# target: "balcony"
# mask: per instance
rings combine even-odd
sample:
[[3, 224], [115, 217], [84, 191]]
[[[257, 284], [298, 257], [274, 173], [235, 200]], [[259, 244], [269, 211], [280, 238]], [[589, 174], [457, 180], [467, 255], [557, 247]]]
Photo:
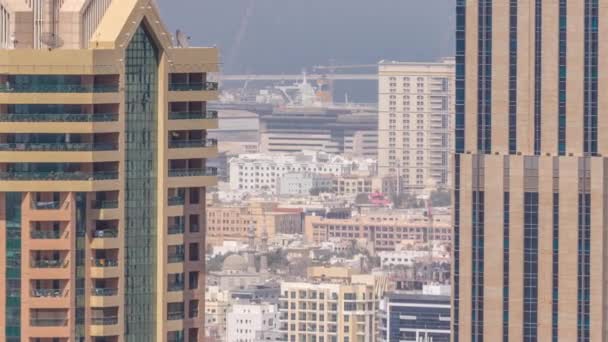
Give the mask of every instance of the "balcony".
[[199, 111], [201, 112], [173, 112], [169, 114], [169, 120], [189, 120], [212, 119], [218, 119], [218, 111], [210, 111], [205, 112]]
[[21, 171], [11, 171], [7, 172], [0, 172], [0, 180], [15, 181], [82, 181], [105, 180], [114, 180], [118, 179], [118, 172], [84, 172], [80, 171], [72, 172], [43, 172]]
[[204, 177], [217, 176], [217, 168], [206, 168], [204, 169], [177, 169], [169, 170], [169, 177]]
[[33, 84], [35, 83], [27, 84], [23, 84], [9, 83], [4, 85], [0, 85], [0, 93], [113, 93], [118, 92], [119, 89], [118, 85], [98, 84], [59, 83], [57, 84]]
[[188, 83], [169, 83], [169, 91], [217, 91], [219, 87], [217, 82], [192, 82]]
[[168, 201], [168, 205], [171, 206], [179, 206], [184, 205], [185, 201], [185, 198], [180, 196], [172, 196], [174, 197], [169, 197]]
[[167, 319], [171, 321], [172, 320], [183, 320], [185, 316], [183, 311], [178, 311], [176, 312], [168, 312], [167, 315]]
[[118, 150], [118, 145], [111, 143], [10, 143], [8, 144], [0, 144], [0, 151], [21, 152], [34, 152], [32, 151], [41, 152], [82, 152], [105, 151], [114, 151]]
[[105, 239], [112, 238], [117, 238], [118, 236], [118, 231], [115, 229], [102, 229], [98, 230], [93, 231], [93, 238]]
[[54, 269], [65, 268], [67, 267], [69, 263], [68, 261], [56, 260], [34, 260], [30, 263], [32, 268], [45, 269]]
[[61, 233], [60, 231], [52, 230], [32, 230], [30, 234], [31, 239], [38, 240], [56, 240], [61, 238]]
[[92, 263], [92, 267], [108, 268], [117, 267], [118, 265], [118, 261], [114, 259], [94, 259], [90, 262]]
[[92, 208], [96, 210], [107, 209], [117, 209], [118, 207], [118, 200], [98, 200], [92, 202]]
[[64, 290], [60, 289], [33, 289], [32, 292], [32, 297], [37, 298], [60, 298], [64, 296]]
[[30, 322], [30, 326], [35, 327], [58, 327], [67, 326], [68, 321], [67, 318], [52, 318], [44, 319], [40, 318], [38, 319], [31, 319]]
[[92, 288], [91, 291], [91, 295], [93, 296], [104, 297], [117, 296], [118, 292], [118, 288]]
[[185, 230], [184, 224], [172, 224], [174, 225], [170, 225], [168, 229], [168, 234], [170, 235], [174, 235], [183, 234]]
[[91, 324], [93, 325], [102, 326], [117, 325], [118, 323], [118, 317], [114, 316], [110, 317], [95, 317], [91, 318]]
[[216, 147], [218, 143], [216, 139], [209, 139], [205, 140], [193, 140], [173, 141], [169, 142], [169, 148], [173, 149], [186, 148], [199, 148], [212, 147]]
[[186, 257], [182, 254], [176, 254], [174, 255], [169, 255], [168, 258], [168, 263], [180, 263], [184, 262], [185, 258]]
[[29, 123], [43, 122], [54, 123], [74, 123], [113, 122], [118, 121], [118, 114], [49, 114], [41, 113], [39, 114], [0, 114], [0, 122]]
[[183, 291], [184, 289], [184, 283], [170, 283], [167, 290], [170, 292], [174, 292]]
[[34, 201], [32, 204], [32, 208], [36, 210], [56, 210], [60, 209], [61, 205], [61, 201]]

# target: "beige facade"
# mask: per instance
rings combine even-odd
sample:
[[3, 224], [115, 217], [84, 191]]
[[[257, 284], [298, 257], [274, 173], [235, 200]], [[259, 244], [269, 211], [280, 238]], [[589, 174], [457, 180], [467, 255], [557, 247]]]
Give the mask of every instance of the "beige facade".
[[279, 307], [279, 329], [287, 341], [339, 341], [372, 342], [376, 341], [379, 335], [376, 323], [379, 301], [383, 296], [386, 289], [386, 276], [360, 275], [344, 276], [342, 272], [332, 269], [327, 269], [324, 277], [318, 279], [314, 282], [282, 282], [281, 287], [281, 295]]
[[349, 240], [358, 240], [370, 243], [374, 250], [393, 250], [402, 243], [409, 243], [413, 244], [430, 242], [441, 243], [450, 243], [452, 235], [451, 225], [447, 222], [434, 221], [432, 225], [426, 218], [412, 219], [401, 217], [390, 217], [390, 220], [385, 220], [375, 217], [357, 217], [349, 219], [328, 219], [316, 216], [306, 216], [304, 234], [307, 241], [315, 243], [321, 243], [332, 239]]
[[[592, 2], [575, 1], [499, 2], [458, 2], [457, 67], [456, 132], [454, 215], [453, 341], [608, 341], [608, 268], [606, 263], [608, 195], [608, 138], [606, 133], [608, 101], [604, 93], [608, 79], [608, 71], [602, 61], [608, 51], [608, 44], [604, 35], [608, 30], [606, 0]], [[489, 14], [491, 20], [478, 21]]]
[[214, 170], [206, 168], [206, 159], [217, 155], [216, 143], [206, 138], [207, 130], [217, 128], [217, 118], [206, 114], [206, 102], [217, 98], [217, 84], [207, 82], [207, 72], [218, 72], [218, 51], [214, 48], [178, 48], [164, 27], [155, 3], [145, 0], [90, 0], [34, 1], [0, 0], [0, 85], [0, 240], [5, 241], [0, 248], [0, 340], [9, 342], [24, 341], [166, 341], [181, 338], [185, 341], [202, 341], [204, 333], [204, 247], [205, 189], [216, 183]]
[[452, 58], [436, 63], [415, 63], [382, 61], [379, 65], [379, 95], [378, 172], [381, 177], [397, 177], [402, 190], [418, 191], [426, 188], [448, 186], [450, 182], [448, 175], [449, 165], [449, 154], [452, 149], [452, 124], [454, 112], [454, 62]]
[[373, 177], [367, 176], [341, 176], [339, 177], [335, 177], [333, 181], [333, 192], [336, 194], [341, 196], [346, 195], [355, 195], [363, 193], [372, 193], [373, 191], [382, 190], [378, 188], [374, 188], [374, 181]]
[[262, 234], [266, 232], [270, 240], [277, 234], [302, 234], [302, 215], [301, 210], [284, 209], [280, 208], [276, 202], [250, 202], [249, 204], [241, 206], [234, 206], [212, 205], [208, 206], [207, 211], [206, 240], [208, 245], [213, 246], [218, 246], [222, 245], [224, 241], [236, 241], [247, 242], [249, 229], [253, 227], [255, 230], [257, 239], [261, 238]]

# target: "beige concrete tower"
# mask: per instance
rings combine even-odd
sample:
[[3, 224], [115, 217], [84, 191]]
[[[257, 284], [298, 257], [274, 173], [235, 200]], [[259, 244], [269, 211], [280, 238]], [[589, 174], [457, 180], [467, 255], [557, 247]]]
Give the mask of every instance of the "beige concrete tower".
[[608, 215], [608, 141], [608, 74], [608, 66], [598, 62], [608, 55], [608, 0], [539, 0], [471, 1], [457, 0], [457, 32], [454, 209], [454, 238], [453, 341], [608, 341], [608, 335]]
[[24, 341], [32, 342], [203, 341], [204, 303], [205, 189], [216, 183], [215, 170], [206, 167], [206, 159], [217, 154], [216, 142], [206, 139], [208, 129], [217, 128], [217, 115], [206, 110], [206, 102], [217, 98], [217, 83], [207, 82], [207, 72], [218, 72], [218, 51], [213, 48], [187, 48], [175, 43], [163, 25], [154, 2], [149, 0], [0, 0], [0, 195], [0, 340], [9, 342]]

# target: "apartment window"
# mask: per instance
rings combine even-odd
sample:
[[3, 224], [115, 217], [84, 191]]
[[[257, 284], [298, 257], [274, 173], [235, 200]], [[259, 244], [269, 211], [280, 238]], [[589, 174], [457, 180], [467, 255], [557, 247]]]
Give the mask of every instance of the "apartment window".
[[472, 284], [472, 304], [471, 308], [472, 332], [472, 341], [482, 341], [484, 335], [483, 331], [484, 319], [484, 313], [483, 309], [484, 305], [484, 251], [485, 209], [485, 193], [482, 191], [473, 191], [472, 234], [473, 241], [472, 254], [473, 271]]
[[[591, 242], [591, 196], [588, 192], [579, 194], [578, 217], [578, 273], [577, 277], [578, 289], [578, 301], [577, 305], [578, 311], [577, 328], [578, 342], [586, 342], [590, 341], [590, 307], [591, 299], [590, 286], [591, 276], [590, 272]], [[588, 180], [588, 178], [582, 181]]]
[[190, 200], [190, 204], [199, 204], [200, 200], [200, 192], [199, 188], [190, 188], [189, 192], [191, 193], [189, 194]]
[[523, 315], [524, 332], [523, 337], [523, 341], [537, 341], [537, 314], [538, 298], [537, 294], [538, 280], [538, 193], [526, 192], [524, 195], [524, 295], [523, 302], [524, 306]]
[[189, 272], [189, 289], [193, 290], [194, 289], [198, 289], [199, 283], [199, 272], [193, 271], [194, 272]]

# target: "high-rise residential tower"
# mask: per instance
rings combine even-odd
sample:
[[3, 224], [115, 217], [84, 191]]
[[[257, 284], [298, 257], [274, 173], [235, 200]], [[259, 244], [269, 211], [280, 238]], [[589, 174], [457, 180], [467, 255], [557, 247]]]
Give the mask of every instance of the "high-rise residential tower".
[[449, 156], [452, 149], [452, 123], [454, 115], [454, 58], [432, 63], [400, 62], [383, 61], [379, 63], [379, 84], [378, 173], [382, 177], [394, 180], [393, 188], [397, 191], [419, 191], [427, 188], [444, 187], [450, 184], [449, 169]]
[[205, 188], [216, 183], [215, 172], [206, 167], [206, 159], [217, 154], [215, 143], [206, 139], [207, 129], [217, 128], [217, 117], [206, 112], [206, 102], [217, 97], [217, 84], [207, 82], [207, 73], [218, 71], [218, 51], [214, 48], [188, 48], [185, 35], [174, 41], [161, 22], [156, 4], [149, 0], [0, 0], [0, 201], [0, 340], [38, 342], [203, 341]]
[[453, 341], [608, 341], [608, 329], [608, 102], [608, 67], [598, 62], [608, 55], [608, 0], [507, 1], [457, 0], [455, 157], [454, 198]]

